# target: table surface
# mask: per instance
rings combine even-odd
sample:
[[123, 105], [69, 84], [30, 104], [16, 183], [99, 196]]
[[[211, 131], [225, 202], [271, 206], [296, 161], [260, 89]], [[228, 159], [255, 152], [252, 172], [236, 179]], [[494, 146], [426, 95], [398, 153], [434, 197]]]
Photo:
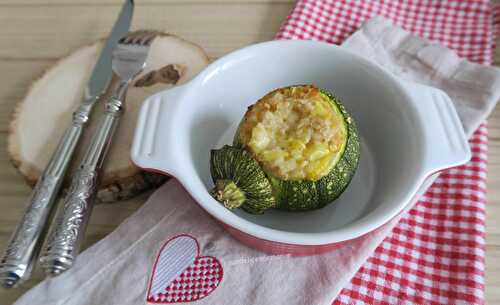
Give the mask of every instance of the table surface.
[[[2, 250], [23, 212], [30, 190], [10, 162], [6, 149], [9, 117], [16, 103], [22, 99], [30, 84], [58, 59], [79, 47], [107, 34], [115, 20], [123, 0], [0, 0], [0, 71], [4, 71], [0, 76], [0, 246]], [[284, 19], [293, 6], [293, 0], [143, 0], [136, 4], [132, 29], [152, 28], [176, 34], [202, 46], [212, 58], [217, 58], [232, 50], [257, 42], [272, 39]], [[497, 108], [489, 120], [489, 156], [486, 265], [486, 304], [500, 304], [500, 222], [494, 219], [500, 219], [500, 107]], [[93, 212], [84, 246], [88, 247], [113, 230], [140, 206], [140, 201], [136, 200], [112, 205], [99, 205]], [[11, 304], [25, 291], [43, 279], [43, 274], [37, 269], [34, 275], [22, 288], [10, 290], [0, 290], [0, 304]], [[500, 50], [495, 57], [495, 64], [500, 66]]]

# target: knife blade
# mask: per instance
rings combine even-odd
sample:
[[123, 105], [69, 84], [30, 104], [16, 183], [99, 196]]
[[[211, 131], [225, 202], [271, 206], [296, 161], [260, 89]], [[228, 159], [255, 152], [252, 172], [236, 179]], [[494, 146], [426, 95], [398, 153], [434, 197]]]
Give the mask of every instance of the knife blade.
[[87, 85], [86, 95], [91, 96], [99, 96], [107, 88], [112, 77], [111, 61], [112, 59], [112, 52], [117, 44], [119, 39], [123, 37], [129, 30], [133, 12], [134, 4], [134, 0], [127, 0], [122, 8], [119, 16], [112, 29], [111, 33], [102, 50], [99, 58], [94, 67]]
[[71, 125], [66, 130], [48, 164], [38, 181], [32, 193], [27, 207], [8, 244], [0, 261], [0, 284], [6, 288], [16, 287], [30, 277], [37, 257], [42, 245], [48, 225], [48, 220], [55, 206], [55, 202], [70, 161], [94, 105], [107, 87], [112, 77], [111, 60], [112, 51], [120, 38], [128, 32], [133, 14], [134, 0], [126, 0], [109, 36], [93, 69], [85, 90], [82, 102], [73, 114]]

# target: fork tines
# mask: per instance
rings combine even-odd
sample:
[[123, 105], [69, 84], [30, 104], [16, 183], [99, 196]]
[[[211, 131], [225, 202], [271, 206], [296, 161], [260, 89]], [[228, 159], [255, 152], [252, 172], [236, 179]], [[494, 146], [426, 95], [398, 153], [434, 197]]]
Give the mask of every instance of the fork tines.
[[126, 35], [119, 40], [119, 43], [126, 44], [148, 45], [149, 45], [158, 34], [158, 32], [153, 30], [139, 30], [137, 31], [131, 32]]

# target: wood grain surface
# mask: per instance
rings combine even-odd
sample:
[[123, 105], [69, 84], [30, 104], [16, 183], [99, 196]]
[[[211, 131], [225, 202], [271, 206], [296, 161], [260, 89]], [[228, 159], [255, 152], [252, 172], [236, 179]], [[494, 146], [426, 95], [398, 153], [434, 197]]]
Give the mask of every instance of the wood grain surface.
[[[3, 249], [13, 229], [23, 212], [30, 190], [11, 164], [6, 151], [6, 139], [9, 117], [14, 106], [25, 94], [30, 84], [58, 59], [80, 46], [106, 36], [115, 20], [122, 4], [122, 0], [0, 0], [0, 86], [0, 248]], [[255, 42], [272, 39], [279, 26], [293, 6], [293, 0], [145, 0], [137, 1], [132, 28], [153, 28], [177, 34], [202, 46], [213, 59], [230, 51]], [[500, 217], [500, 107], [497, 107], [489, 122], [489, 136], [490, 140], [489, 159], [487, 219], [486, 304], [500, 304]], [[93, 213], [85, 243], [85, 248], [96, 242], [113, 230], [139, 207], [141, 200], [133, 200], [115, 205], [101, 205], [96, 207]], [[0, 289], [0, 305], [11, 304], [23, 293], [42, 279], [44, 275], [37, 269], [33, 278], [18, 289], [8, 290]], [[495, 64], [500, 66], [500, 52], [497, 51]]]

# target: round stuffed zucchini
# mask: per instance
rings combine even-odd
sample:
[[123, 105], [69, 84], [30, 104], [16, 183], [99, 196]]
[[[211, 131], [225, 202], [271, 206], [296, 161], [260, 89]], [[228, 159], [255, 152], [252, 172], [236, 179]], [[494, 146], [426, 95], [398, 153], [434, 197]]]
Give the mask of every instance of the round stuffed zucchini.
[[338, 198], [350, 182], [356, 170], [360, 155], [359, 140], [355, 123], [343, 105], [331, 94], [312, 85], [298, 85], [274, 90], [249, 107], [235, 135], [233, 146], [227, 146], [211, 152], [211, 173], [215, 186], [211, 193], [217, 200], [229, 208], [240, 207], [251, 213], [260, 213], [269, 208], [275, 208], [296, 211], [318, 209]]

